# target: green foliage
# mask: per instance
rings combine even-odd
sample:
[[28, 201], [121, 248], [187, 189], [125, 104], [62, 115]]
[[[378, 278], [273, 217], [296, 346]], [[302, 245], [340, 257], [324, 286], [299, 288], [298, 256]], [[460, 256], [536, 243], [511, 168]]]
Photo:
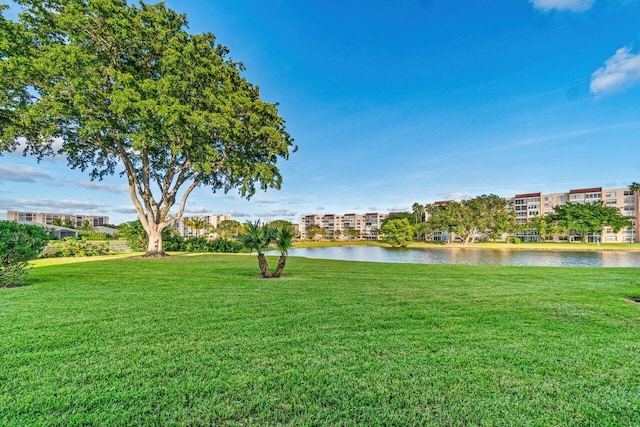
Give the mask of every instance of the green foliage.
[[384, 226], [387, 222], [398, 219], [407, 219], [408, 222], [412, 225], [414, 225], [418, 223], [418, 219], [416, 215], [412, 213], [408, 212], [397, 212], [389, 215], [383, 220], [381, 225]]
[[306, 233], [307, 238], [312, 239], [310, 240], [315, 240], [318, 238], [322, 238], [326, 233], [326, 231], [320, 226], [316, 224], [312, 224], [312, 225], [307, 226], [305, 231]]
[[141, 222], [136, 220], [131, 222], [123, 223], [118, 227], [119, 233], [126, 242], [129, 247], [130, 248], [135, 251], [144, 251], [148, 244], [148, 239], [147, 234], [142, 226]]
[[239, 221], [233, 220], [223, 220], [216, 227], [215, 231], [221, 238], [228, 239], [236, 239], [241, 230], [242, 226]]
[[51, 237], [50, 233], [46, 230], [40, 227], [32, 225], [24, 225], [13, 222], [5, 221], [0, 221], [0, 287], [12, 285], [19, 285], [23, 284], [27, 269], [27, 262], [39, 256]]
[[[293, 245], [293, 241], [295, 237], [295, 230], [291, 224], [286, 224], [276, 228], [278, 232], [274, 240], [274, 245], [277, 250], [286, 255], [288, 251]], [[273, 224], [270, 225], [273, 227]]]
[[163, 3], [134, 5], [122, 0], [71, 1], [19, 0], [23, 12], [16, 23], [0, 18], [0, 151], [13, 151], [23, 146], [26, 153], [41, 157], [53, 154], [52, 141], [62, 139], [62, 150], [70, 167], [88, 171], [92, 180], [119, 172], [126, 175], [135, 209], [151, 243], [147, 249], [150, 255], [163, 253], [161, 232], [181, 217], [188, 197], [197, 186], [206, 186], [214, 191], [236, 189], [244, 198], [253, 195], [257, 189], [281, 188], [282, 177], [276, 163], [296, 149], [275, 104], [261, 101], [259, 87], [242, 77], [243, 65], [229, 57], [229, 49], [217, 43], [214, 34], [192, 34], [188, 32], [186, 16], [174, 12]]
[[[264, 278], [278, 278], [283, 271], [286, 260], [286, 255], [288, 250], [292, 245], [294, 237], [294, 227], [290, 224], [281, 224], [278, 228], [271, 225], [261, 224], [259, 220], [254, 222], [248, 222], [244, 224], [243, 230], [239, 236], [239, 240], [243, 247], [251, 252], [256, 251], [258, 256], [259, 267]], [[270, 273], [267, 260], [263, 253], [270, 249], [273, 244], [281, 253], [280, 260], [274, 274]]]
[[350, 240], [360, 237], [360, 231], [353, 227], [350, 227], [346, 229], [344, 233], [348, 238]]
[[393, 246], [400, 246], [404, 247], [413, 240], [414, 232], [414, 228], [406, 217], [388, 220], [390, 221], [384, 221], [380, 231], [383, 235], [386, 242]]
[[89, 240], [106, 240], [114, 238], [110, 235], [105, 233], [97, 232], [78, 232], [78, 237], [82, 239]]
[[109, 254], [109, 242], [90, 242], [86, 240], [78, 239], [72, 237], [68, 237], [56, 242], [53, 246], [54, 246], [56, 250], [55, 252], [48, 254], [48, 256], [57, 257], [80, 257], [106, 255]]
[[196, 252], [203, 253], [207, 252], [216, 253], [237, 253], [241, 251], [243, 247], [239, 243], [222, 238], [218, 238], [210, 241], [203, 237], [186, 238], [183, 242], [183, 249], [176, 249], [179, 250], [184, 250], [188, 252]]
[[430, 230], [446, 231], [454, 233], [460, 236], [465, 244], [472, 243], [477, 233], [486, 234], [490, 239], [495, 240], [506, 232], [515, 231], [515, 213], [507, 210], [507, 200], [494, 195], [483, 195], [471, 199], [463, 200], [462, 202], [450, 201], [442, 205], [435, 206], [431, 205], [427, 206], [430, 216], [427, 222]]
[[533, 229], [537, 231], [538, 235], [543, 242], [548, 238], [558, 233], [560, 230], [553, 218], [549, 216], [538, 216], [530, 219], [524, 224], [522, 224], [520, 228], [524, 230], [529, 229]]
[[586, 242], [588, 234], [600, 234], [604, 226], [611, 227], [616, 233], [623, 228], [632, 226], [631, 221], [623, 216], [615, 207], [606, 206], [602, 201], [598, 202], [581, 204], [573, 203], [567, 203], [563, 205], [559, 205], [554, 208], [555, 214], [548, 216], [551, 220], [556, 222], [559, 228], [575, 234], [579, 235], [582, 242]]
[[268, 250], [271, 244], [276, 238], [278, 233], [277, 229], [264, 224], [260, 224], [260, 220], [253, 222], [248, 222], [244, 224], [241, 234], [239, 236], [239, 240], [244, 248], [252, 252], [254, 251], [260, 254]]
[[195, 232], [195, 237], [201, 237], [202, 231], [203, 230], [207, 227], [207, 225], [203, 218], [191, 218], [184, 221], [184, 224]]

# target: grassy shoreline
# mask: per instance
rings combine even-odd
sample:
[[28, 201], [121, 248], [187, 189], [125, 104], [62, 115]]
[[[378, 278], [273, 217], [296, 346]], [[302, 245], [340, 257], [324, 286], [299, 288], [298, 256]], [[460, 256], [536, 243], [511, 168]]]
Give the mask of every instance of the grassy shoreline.
[[562, 268], [388, 264], [290, 258], [282, 280], [260, 280], [255, 255], [175, 254], [164, 259], [116, 258], [83, 262], [41, 264], [29, 273], [30, 286], [0, 290], [0, 425], [99, 424], [245, 425], [250, 424], [337, 425], [636, 425], [640, 423], [640, 306], [627, 298], [640, 295], [640, 268]]

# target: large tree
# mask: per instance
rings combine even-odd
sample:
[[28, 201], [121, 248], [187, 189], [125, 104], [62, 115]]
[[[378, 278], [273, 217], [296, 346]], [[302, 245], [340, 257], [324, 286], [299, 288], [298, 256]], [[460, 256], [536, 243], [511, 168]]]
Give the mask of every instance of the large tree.
[[214, 35], [209, 33], [193, 35], [187, 32], [186, 16], [170, 10], [163, 3], [131, 5], [124, 0], [17, 0], [24, 9], [15, 23], [0, 16], [0, 152], [21, 149], [40, 158], [54, 153], [54, 143], [62, 142], [60, 153], [66, 155], [70, 167], [89, 171], [91, 179], [99, 179], [116, 172], [126, 176], [132, 202], [149, 239], [147, 255], [163, 255], [162, 231], [182, 216], [188, 196], [199, 186], [211, 187], [212, 191], [237, 189], [242, 197], [250, 197], [257, 189], [280, 188], [282, 179], [277, 164], [278, 158], [286, 159], [295, 148], [275, 105], [261, 101], [259, 88], [242, 77], [243, 65], [231, 59], [227, 48], [217, 43]]
[[493, 239], [499, 238], [505, 232], [513, 231], [515, 224], [515, 214], [507, 209], [507, 201], [495, 195], [483, 195], [470, 199], [464, 200], [460, 202], [452, 201], [436, 206], [427, 206], [430, 216], [427, 222], [429, 230], [438, 231], [447, 231], [459, 235], [465, 244], [472, 243], [479, 232]]
[[384, 222], [380, 230], [380, 232], [384, 235], [384, 239], [389, 245], [400, 247], [405, 247], [414, 239], [414, 229], [415, 225], [410, 224], [410, 221], [406, 218], [396, 218]]
[[577, 203], [568, 203], [554, 207], [555, 214], [550, 215], [550, 219], [556, 222], [560, 228], [573, 234], [577, 234], [582, 242], [586, 242], [589, 234], [593, 235], [600, 234], [604, 226], [611, 227], [616, 233], [623, 228], [631, 226], [631, 221], [620, 214], [619, 210], [611, 206], [607, 206], [601, 201], [598, 202], [581, 204]]

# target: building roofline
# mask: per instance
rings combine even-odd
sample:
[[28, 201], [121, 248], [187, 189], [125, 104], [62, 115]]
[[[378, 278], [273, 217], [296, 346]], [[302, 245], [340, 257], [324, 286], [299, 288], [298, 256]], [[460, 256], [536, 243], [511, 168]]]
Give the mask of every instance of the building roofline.
[[573, 189], [569, 191], [569, 194], [580, 194], [589, 193], [602, 192], [602, 187], [593, 187], [593, 188]]
[[533, 197], [540, 197], [542, 193], [538, 192], [536, 193], [535, 193], [515, 194], [514, 199], [526, 198]]

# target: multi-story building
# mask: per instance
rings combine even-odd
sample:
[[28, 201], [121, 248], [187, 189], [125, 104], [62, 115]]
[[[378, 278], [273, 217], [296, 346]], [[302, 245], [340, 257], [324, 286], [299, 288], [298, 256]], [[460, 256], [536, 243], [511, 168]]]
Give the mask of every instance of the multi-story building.
[[44, 225], [51, 225], [54, 220], [59, 219], [61, 223], [69, 222], [74, 227], [82, 227], [86, 220], [93, 227], [101, 226], [109, 224], [109, 216], [80, 215], [64, 213], [49, 213], [21, 211], [7, 211], [7, 220], [22, 223], [28, 223]]
[[[207, 215], [189, 216], [183, 216], [174, 226], [178, 231], [181, 236], [185, 238], [192, 237], [212, 236], [215, 234], [211, 230], [216, 227], [221, 222], [225, 220], [231, 220], [232, 218], [230, 214], [205, 214]], [[187, 224], [194, 220], [198, 220], [202, 221], [203, 229], [194, 229]]]
[[315, 214], [307, 215], [301, 218], [300, 225], [300, 235], [302, 239], [307, 238], [306, 229], [310, 226], [315, 225], [321, 227], [328, 238], [347, 239], [352, 238], [345, 232], [350, 228], [355, 229], [361, 238], [373, 240], [377, 240], [379, 235], [378, 231], [382, 224], [382, 221], [389, 215], [378, 213], [367, 213], [363, 215], [352, 213], [342, 215], [332, 214], [326, 214], [322, 216]]
[[322, 217], [316, 214], [310, 214], [312, 215], [307, 215], [301, 218], [300, 225], [300, 235], [301, 239], [307, 239], [306, 229], [310, 226], [316, 225], [322, 227]]
[[[568, 203], [589, 203], [602, 201], [605, 205], [618, 209], [621, 214], [631, 220], [633, 227], [621, 230], [616, 233], [611, 227], [606, 227], [600, 234], [587, 236], [590, 242], [636, 242], [639, 231], [640, 221], [638, 221], [637, 202], [633, 193], [627, 188], [604, 189], [600, 187], [593, 188], [573, 189], [567, 192], [546, 194], [538, 193], [519, 194], [510, 199], [510, 208], [515, 211], [517, 223], [525, 223], [535, 217], [553, 214], [556, 206]], [[547, 239], [553, 241], [570, 241], [579, 240], [578, 236], [558, 235]], [[522, 234], [531, 239], [537, 239], [529, 231]]]

